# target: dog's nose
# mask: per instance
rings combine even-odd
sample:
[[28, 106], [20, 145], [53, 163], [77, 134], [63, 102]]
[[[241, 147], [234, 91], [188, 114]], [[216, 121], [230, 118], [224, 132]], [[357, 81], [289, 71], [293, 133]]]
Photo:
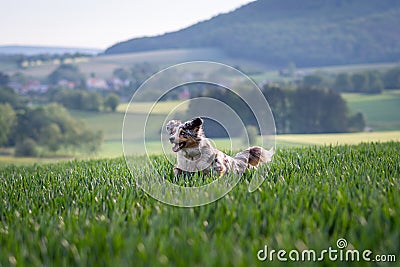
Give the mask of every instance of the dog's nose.
[[171, 142], [175, 141], [174, 140], [174, 137], [170, 137], [169, 140]]

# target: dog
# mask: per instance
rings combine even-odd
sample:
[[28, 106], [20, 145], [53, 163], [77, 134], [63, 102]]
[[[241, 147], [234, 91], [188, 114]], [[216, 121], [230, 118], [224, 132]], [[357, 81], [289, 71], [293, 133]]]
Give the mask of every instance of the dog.
[[173, 145], [172, 150], [177, 153], [177, 165], [174, 169], [174, 173], [175, 177], [185, 174], [200, 172], [206, 175], [213, 174], [221, 176], [229, 172], [236, 174], [242, 175], [245, 170], [249, 168], [255, 168], [261, 163], [270, 162], [274, 153], [273, 148], [266, 150], [264, 148], [257, 146], [250, 147], [232, 157], [225, 154], [212, 146], [210, 140], [205, 137], [203, 129], [203, 120], [199, 117], [183, 123], [179, 120], [172, 120], [167, 123], [166, 128], [169, 135], [169, 141]]

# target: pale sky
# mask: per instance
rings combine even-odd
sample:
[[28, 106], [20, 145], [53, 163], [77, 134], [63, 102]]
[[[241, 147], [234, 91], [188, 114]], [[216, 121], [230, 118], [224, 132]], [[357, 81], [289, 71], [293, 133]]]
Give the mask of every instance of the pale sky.
[[136, 37], [151, 36], [181, 29], [200, 21], [208, 19], [220, 13], [226, 13], [252, 1], [246, 0], [120, 0], [0, 0], [1, 13], [0, 18], [0, 45], [38, 45], [97, 48], [104, 49], [120, 41], [124, 41]]

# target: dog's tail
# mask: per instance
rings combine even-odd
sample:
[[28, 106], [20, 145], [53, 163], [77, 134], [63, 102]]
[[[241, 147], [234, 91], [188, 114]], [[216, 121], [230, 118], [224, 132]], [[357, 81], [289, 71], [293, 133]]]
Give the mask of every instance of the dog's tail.
[[241, 152], [240, 152], [234, 156], [234, 159], [243, 161], [245, 163], [255, 167], [260, 163], [269, 162], [271, 161], [274, 153], [274, 149], [273, 147], [269, 150], [265, 150], [264, 148], [257, 146], [253, 146]]

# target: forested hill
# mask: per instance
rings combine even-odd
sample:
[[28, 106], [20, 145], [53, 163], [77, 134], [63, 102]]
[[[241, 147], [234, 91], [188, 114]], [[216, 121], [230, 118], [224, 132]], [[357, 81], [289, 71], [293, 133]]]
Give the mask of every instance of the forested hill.
[[153, 37], [138, 38], [119, 43], [107, 49], [105, 53], [110, 54], [178, 48], [199, 48], [210, 47], [220, 49], [231, 56], [259, 61], [271, 65], [286, 65], [290, 62], [294, 62], [298, 66], [313, 66], [381, 62], [392, 62], [400, 60], [400, 1], [395, 0], [261, 0], [250, 3], [227, 14], [222, 14], [179, 31]]

